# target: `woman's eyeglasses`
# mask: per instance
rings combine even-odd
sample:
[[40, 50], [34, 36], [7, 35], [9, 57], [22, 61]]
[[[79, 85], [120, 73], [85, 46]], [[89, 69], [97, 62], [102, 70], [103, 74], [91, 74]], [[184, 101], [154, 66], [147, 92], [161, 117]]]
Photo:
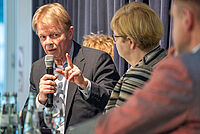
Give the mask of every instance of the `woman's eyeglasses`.
[[126, 37], [124, 36], [119, 36], [112, 34], [113, 41], [116, 42], [116, 38], [119, 37]]

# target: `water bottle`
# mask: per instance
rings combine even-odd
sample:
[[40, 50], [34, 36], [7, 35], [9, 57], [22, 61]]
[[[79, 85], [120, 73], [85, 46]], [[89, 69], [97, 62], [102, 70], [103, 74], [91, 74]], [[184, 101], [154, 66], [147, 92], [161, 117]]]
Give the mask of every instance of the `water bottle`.
[[0, 111], [0, 134], [8, 134], [9, 119], [9, 99], [8, 101], [9, 97], [9, 95], [6, 91], [4, 94], [3, 92], [2, 101], [2, 105]]
[[35, 101], [36, 95], [34, 93], [30, 92], [29, 95], [29, 99], [27, 111], [25, 119], [23, 134], [41, 134], [39, 122], [38, 111], [36, 110], [36, 106]]
[[0, 93], [0, 110], [1, 108], [1, 91]]
[[8, 127], [9, 134], [18, 134], [18, 121], [17, 106], [17, 93], [11, 92], [9, 94], [9, 127], [8, 125], [9, 129]]

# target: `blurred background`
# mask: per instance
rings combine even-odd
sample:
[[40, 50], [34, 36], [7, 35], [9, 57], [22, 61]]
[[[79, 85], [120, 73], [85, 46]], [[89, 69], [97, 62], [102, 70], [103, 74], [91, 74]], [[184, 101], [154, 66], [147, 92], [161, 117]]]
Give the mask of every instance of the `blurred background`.
[[11, 92], [18, 92], [18, 103], [19, 109], [21, 109], [28, 94], [29, 86], [29, 73], [31, 68], [32, 60], [32, 32], [31, 28], [32, 6], [32, 0], [0, 0], [0, 90], [1, 94], [6, 91]]

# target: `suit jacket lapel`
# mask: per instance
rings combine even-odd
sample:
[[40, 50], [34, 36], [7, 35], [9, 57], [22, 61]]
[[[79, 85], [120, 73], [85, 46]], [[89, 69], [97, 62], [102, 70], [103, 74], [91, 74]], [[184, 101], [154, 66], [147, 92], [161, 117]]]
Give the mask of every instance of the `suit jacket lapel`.
[[[80, 44], [79, 46], [75, 41], [74, 43], [74, 51], [73, 58], [72, 60], [74, 65], [75, 65], [83, 72], [85, 64], [84, 59], [84, 55], [82, 51]], [[69, 113], [69, 111], [71, 107], [72, 102], [75, 94], [76, 90], [78, 90], [78, 86], [75, 84], [71, 82], [70, 81], [68, 88], [67, 98], [66, 107], [65, 116], [66, 114], [65, 119], [66, 121], [67, 119], [67, 117]]]
[[40, 80], [46, 73], [45, 58], [43, 57], [39, 64], [39, 66], [35, 72], [34, 70], [34, 78], [33, 78], [38, 94], [39, 92], [39, 86]]

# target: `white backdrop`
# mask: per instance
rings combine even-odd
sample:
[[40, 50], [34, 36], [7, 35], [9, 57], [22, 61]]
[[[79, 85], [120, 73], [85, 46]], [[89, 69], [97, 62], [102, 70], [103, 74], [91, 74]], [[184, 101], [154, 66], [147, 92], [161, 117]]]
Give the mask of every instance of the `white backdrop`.
[[32, 60], [32, 32], [31, 27], [32, 5], [32, 1], [30, 0], [4, 0], [5, 4], [4, 8], [6, 27], [6, 39], [6, 72], [6, 88], [5, 86], [6, 91], [13, 91], [18, 93], [18, 104], [19, 110], [21, 110], [23, 106], [28, 95], [29, 89], [29, 76], [31, 68]]

